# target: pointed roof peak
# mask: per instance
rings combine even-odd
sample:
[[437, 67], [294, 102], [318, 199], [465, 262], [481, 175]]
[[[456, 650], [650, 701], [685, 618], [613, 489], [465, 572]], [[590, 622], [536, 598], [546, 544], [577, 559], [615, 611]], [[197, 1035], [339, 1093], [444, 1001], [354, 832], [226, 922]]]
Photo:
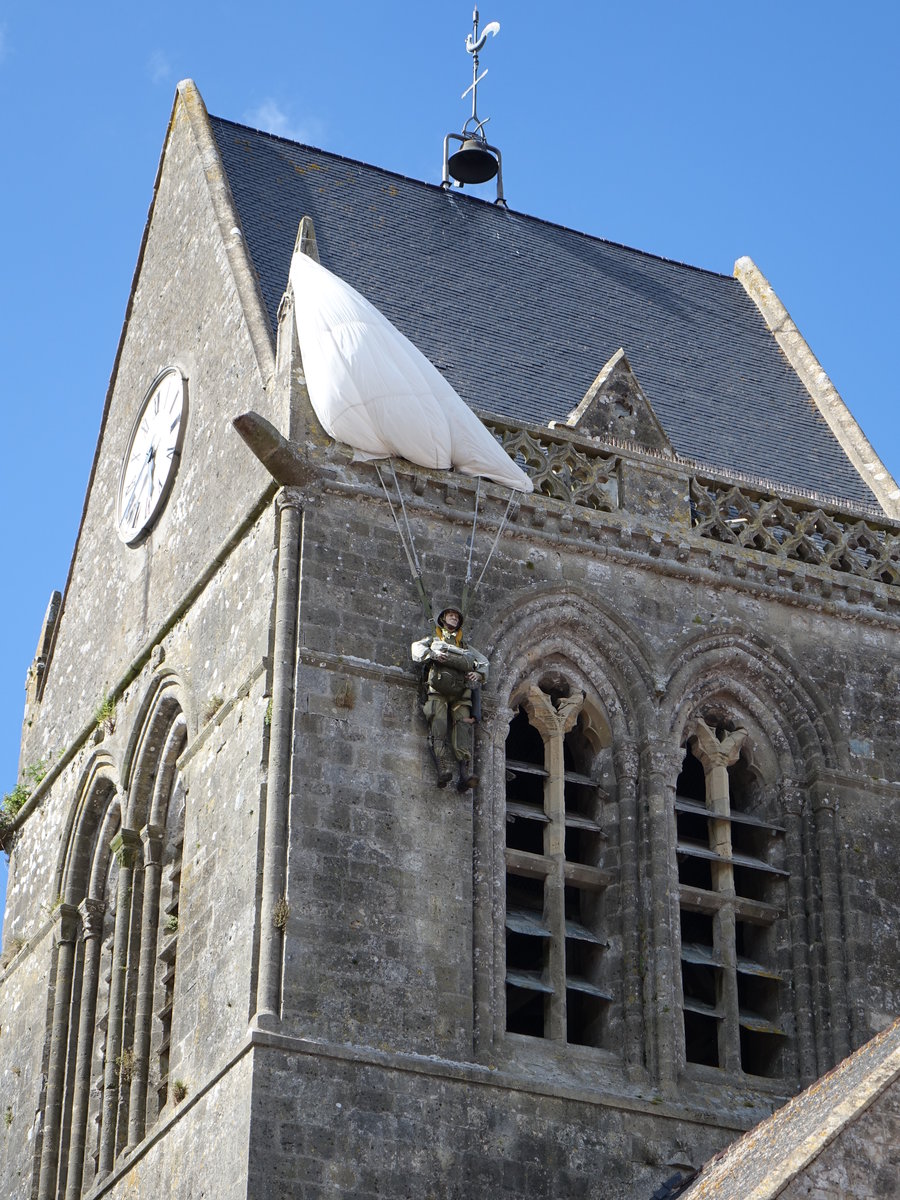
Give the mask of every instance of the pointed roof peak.
[[610, 437], [642, 445], [674, 457], [674, 450], [628, 360], [624, 348], [620, 347], [605, 364], [576, 408], [569, 413], [565, 425], [589, 436]]

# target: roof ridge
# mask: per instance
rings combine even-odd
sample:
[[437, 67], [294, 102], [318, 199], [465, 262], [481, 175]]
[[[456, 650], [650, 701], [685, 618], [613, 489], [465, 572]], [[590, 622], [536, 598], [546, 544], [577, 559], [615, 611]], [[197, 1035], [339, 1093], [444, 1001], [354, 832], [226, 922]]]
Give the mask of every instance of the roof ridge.
[[[453, 198], [484, 205], [489, 209], [555, 229], [638, 256], [714, 277], [729, 282], [736, 282], [732, 272], [718, 271], [635, 247], [523, 211], [511, 207], [507, 204], [501, 208], [491, 201], [479, 196], [454, 190], [450, 193]], [[319, 147], [243, 123], [209, 114], [209, 118], [212, 122], [238, 129], [243, 129], [263, 137], [350, 164], [378, 172], [433, 191], [444, 192], [442, 185], [419, 179], [405, 173]]]

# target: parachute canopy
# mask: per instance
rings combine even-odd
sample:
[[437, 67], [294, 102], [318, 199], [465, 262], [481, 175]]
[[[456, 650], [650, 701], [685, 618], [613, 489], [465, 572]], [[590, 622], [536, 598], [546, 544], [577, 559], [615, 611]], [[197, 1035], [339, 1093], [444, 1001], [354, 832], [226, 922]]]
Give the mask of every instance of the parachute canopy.
[[426, 468], [453, 469], [469, 475], [482, 476], [521, 492], [532, 492], [533, 484], [429, 360], [369, 301], [309, 256], [300, 252], [294, 254], [290, 272], [298, 337], [310, 400], [323, 429], [332, 437], [351, 446], [360, 460], [399, 456]]

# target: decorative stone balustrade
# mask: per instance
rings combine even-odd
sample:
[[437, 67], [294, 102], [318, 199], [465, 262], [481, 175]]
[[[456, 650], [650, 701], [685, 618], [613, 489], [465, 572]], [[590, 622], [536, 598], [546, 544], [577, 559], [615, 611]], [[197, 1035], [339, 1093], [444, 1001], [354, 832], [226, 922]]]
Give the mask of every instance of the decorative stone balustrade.
[[691, 481], [691, 506], [693, 531], [703, 537], [757, 551], [785, 559], [798, 561], [896, 586], [900, 584], [900, 526], [794, 498], [782, 498], [754, 490], [696, 476]]
[[[698, 474], [695, 467], [690, 479], [691, 526], [695, 535], [786, 560], [796, 561], [894, 586], [900, 586], [900, 524], [804, 497], [778, 496], [748, 481], [736, 484]], [[491, 415], [483, 420], [505, 449], [531, 476], [537, 494], [600, 511], [615, 511], [621, 504], [619, 475], [624, 463], [614, 449], [596, 447], [565, 430], [522, 426]]]
[[619, 505], [618, 458], [615, 454], [588, 446], [583, 442], [576, 444], [570, 437], [547, 428], [525, 427], [492, 417], [484, 422], [507, 451], [531, 477], [537, 493], [572, 504], [603, 511], [615, 510]]

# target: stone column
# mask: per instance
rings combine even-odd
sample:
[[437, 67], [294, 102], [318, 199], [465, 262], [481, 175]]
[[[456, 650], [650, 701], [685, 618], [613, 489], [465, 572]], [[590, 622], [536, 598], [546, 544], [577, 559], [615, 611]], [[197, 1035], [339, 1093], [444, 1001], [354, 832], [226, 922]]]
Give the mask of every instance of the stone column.
[[[704, 767], [706, 788], [706, 804], [711, 813], [711, 849], [724, 859], [731, 860], [732, 856], [728, 767], [737, 762], [748, 731], [741, 729], [730, 732], [720, 741], [713, 730], [699, 717], [692, 727], [693, 740], [692, 751]], [[741, 1068], [740, 1049], [739, 1004], [736, 955], [736, 919], [733, 904], [721, 907], [714, 919], [716, 949], [722, 962], [720, 1007], [723, 1011], [720, 1027], [720, 1065], [735, 1075]], [[729, 862], [712, 862], [711, 871], [714, 890], [733, 899], [735, 894], [733, 865]]]
[[143, 1137], [145, 1130], [155, 975], [163, 846], [165, 830], [161, 826], [147, 825], [140, 834], [144, 847], [144, 882], [142, 904], [139, 969], [138, 973], [133, 1044], [133, 1058], [129, 1108], [128, 1145], [133, 1148]]
[[102, 1117], [98, 1175], [101, 1179], [112, 1169], [116, 1154], [116, 1134], [123, 1031], [128, 951], [130, 939], [131, 906], [134, 868], [141, 842], [138, 832], [123, 827], [112, 840], [111, 848], [119, 867], [114, 938], [111, 969], [110, 991], [102, 1106]]
[[[835, 868], [838, 878], [842, 909], [842, 940], [843, 962], [849, 1020], [848, 1037], [853, 1050], [861, 1045], [871, 1037], [868, 1016], [868, 1006], [863, 983], [866, 972], [868, 948], [866, 940], [860, 936], [859, 921], [861, 915], [860, 898], [855, 895], [854, 870], [848, 863], [849, 845], [842, 825], [841, 800], [846, 795], [844, 783], [839, 789], [835, 785]], [[854, 793], [850, 792], [851, 801]]]
[[647, 1042], [649, 1069], [656, 1075], [663, 1090], [671, 1093], [675, 1091], [682, 1035], [676, 1027], [677, 1018], [681, 1011], [681, 999], [677, 992], [677, 974], [672, 933], [679, 919], [677, 871], [673, 875], [675, 838], [674, 800], [675, 788], [683, 753], [679, 748], [655, 745], [645, 753], [645, 782], [648, 812], [645, 834], [649, 848], [649, 912], [645, 915], [644, 936], [647, 949], [644, 985], [645, 1009], [648, 1015]]
[[510, 716], [503, 720], [497, 713], [494, 735], [490, 741], [483, 740], [481, 753], [482, 785], [474, 791], [473, 818], [473, 944], [474, 966], [474, 1046], [476, 1054], [482, 1059], [489, 1057], [495, 1043], [500, 1005], [494, 998], [503, 994], [505, 967], [503, 960], [505, 905], [505, 887], [496, 883], [505, 877], [505, 743]]
[[67, 1176], [66, 1200], [80, 1200], [82, 1192], [83, 1168], [87, 1134], [97, 998], [102, 941], [103, 920], [106, 906], [104, 901], [87, 898], [79, 904], [84, 942], [84, 954], [82, 984], [82, 996], [79, 1024]]
[[75, 961], [76, 943], [79, 922], [78, 911], [74, 906], [62, 902], [55, 911], [57, 956], [49, 1062], [47, 1072], [47, 1083], [38, 1192], [38, 1200], [54, 1200], [56, 1189], [60, 1149], [61, 1117], [69, 1041], [69, 1023]]
[[806, 893], [802, 835], [802, 817], [804, 792], [795, 781], [784, 777], [780, 785], [780, 807], [785, 822], [785, 868], [788, 872], [788, 898], [787, 911], [790, 933], [792, 961], [793, 1000], [797, 1070], [802, 1084], [807, 1085], [817, 1077], [814, 1026], [812, 1012], [813, 1006], [809, 958], [810, 931], [807, 918], [808, 897]]
[[[738, 761], [741, 748], [747, 736], [747, 730], [739, 729], [727, 734], [720, 742], [715, 733], [703, 720], [698, 718], [692, 726], [692, 735], [695, 743], [691, 750], [703, 766], [706, 778], [706, 804], [713, 814], [722, 815], [722, 820], [712, 819], [711, 850], [725, 858], [732, 859], [730, 812], [730, 800], [728, 768]], [[716, 890], [734, 892], [733, 869], [730, 865], [713, 864], [713, 874]], [[722, 887], [716, 880], [716, 870], [721, 872]]]
[[299, 501], [281, 492], [277, 502], [280, 511], [272, 684], [272, 704], [266, 797], [263, 879], [260, 912], [260, 942], [256, 1013], [257, 1024], [276, 1027], [280, 1022], [284, 935], [284, 922], [276, 923], [276, 907], [285, 898], [287, 873], [289, 804], [293, 734], [299, 591], [300, 551], [302, 512]]
[[818, 852], [822, 902], [823, 939], [830, 1011], [825, 1018], [831, 1037], [832, 1062], [819, 1064], [820, 1072], [836, 1064], [850, 1053], [849, 1020], [843, 949], [843, 926], [835, 828], [835, 806], [832, 796], [817, 790], [813, 803], [813, 818]]
[[565, 853], [564, 736], [574, 727], [584, 702], [584, 694], [562, 698], [556, 706], [549, 696], [533, 683], [528, 688], [523, 705], [528, 713], [530, 721], [544, 740], [546, 777], [544, 784], [546, 814], [550, 818], [544, 832], [544, 857], [552, 867], [545, 880], [544, 913], [552, 935], [549, 947], [549, 973], [554, 989], [550, 999], [549, 1037], [554, 1040], [565, 1041], [567, 1028], [566, 995], [562, 985], [565, 979]]
[[636, 1079], [642, 1074], [644, 1036], [641, 975], [640, 970], [640, 927], [638, 853], [637, 843], [638, 829], [638, 757], [634, 747], [617, 747], [614, 758], [619, 822], [619, 864], [622, 923], [622, 987], [625, 1040], [624, 1053], [629, 1078]]

